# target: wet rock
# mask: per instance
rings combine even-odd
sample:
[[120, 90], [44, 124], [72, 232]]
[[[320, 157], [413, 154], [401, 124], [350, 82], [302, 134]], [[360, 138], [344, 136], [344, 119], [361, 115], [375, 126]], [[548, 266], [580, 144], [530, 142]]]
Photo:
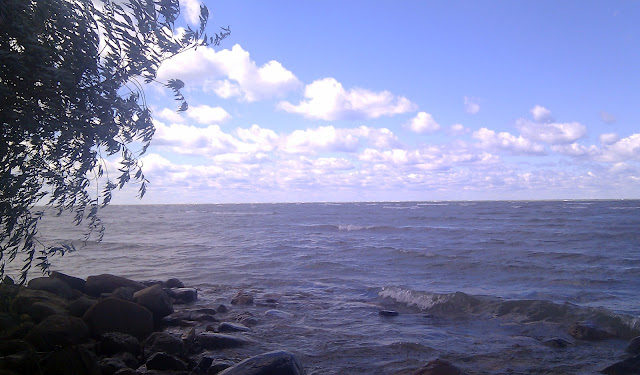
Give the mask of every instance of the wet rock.
[[284, 351], [274, 351], [249, 358], [219, 373], [221, 375], [268, 375], [272, 374], [285, 375], [302, 375], [306, 373], [298, 359], [291, 353]]
[[108, 295], [112, 297], [117, 298], [128, 301], [133, 301], [134, 297], [135, 289], [131, 287], [117, 287], [113, 292]]
[[182, 339], [165, 332], [154, 332], [146, 339], [144, 346], [145, 357], [148, 357], [154, 353], [161, 352], [177, 356], [182, 356], [185, 352], [185, 346]]
[[244, 291], [240, 291], [232, 298], [231, 303], [233, 305], [252, 305], [253, 303], [253, 296], [249, 293]]
[[67, 375], [71, 374], [84, 375], [101, 375], [95, 355], [85, 347], [79, 346], [71, 346], [48, 354], [42, 364], [43, 368], [42, 373], [49, 375]]
[[179, 359], [171, 355], [165, 353], [159, 352], [160, 353], [155, 353], [147, 360], [146, 365], [147, 369], [151, 370], [168, 371], [174, 370], [175, 371], [184, 371], [188, 369], [185, 363]]
[[100, 274], [102, 275], [89, 276], [86, 281], [85, 288], [87, 294], [97, 297], [104, 293], [111, 293], [116, 289], [120, 287], [131, 287], [136, 291], [144, 289], [145, 285], [141, 283], [122, 277], [109, 274]]
[[165, 283], [165, 286], [168, 288], [184, 288], [185, 286], [179, 279], [175, 278], [170, 278], [172, 279], [168, 279]]
[[56, 278], [46, 277], [39, 277], [33, 279], [28, 282], [27, 287], [34, 290], [41, 290], [49, 292], [58, 296], [62, 298], [69, 299], [71, 298], [73, 294], [70, 286], [60, 279]]
[[640, 336], [631, 339], [626, 349], [626, 352], [633, 354], [640, 354]]
[[89, 329], [82, 319], [65, 315], [53, 315], [46, 318], [32, 329], [26, 336], [25, 340], [29, 342], [36, 348], [40, 350], [52, 350], [57, 347], [65, 347], [71, 345], [80, 344], [87, 341], [89, 337]]
[[258, 320], [254, 318], [251, 313], [247, 312], [243, 312], [238, 314], [235, 317], [236, 322], [237, 322], [249, 327], [252, 327], [258, 324]]
[[577, 339], [584, 340], [602, 340], [612, 338], [616, 336], [613, 333], [603, 330], [592, 325], [587, 323], [576, 323], [569, 327], [568, 331], [571, 336]]
[[106, 355], [114, 355], [118, 353], [125, 352], [135, 355], [139, 355], [141, 346], [139, 340], [135, 337], [131, 335], [118, 332], [109, 332], [102, 335], [100, 343], [98, 348], [100, 353]]
[[227, 307], [223, 304], [220, 304], [216, 309], [217, 313], [223, 314], [228, 312], [229, 311]]
[[198, 298], [197, 297], [197, 290], [194, 288], [170, 288], [172, 298], [176, 299], [176, 303], [184, 304], [189, 303], [195, 302]]
[[235, 365], [235, 363], [231, 361], [227, 360], [214, 360], [208, 368], [206, 372], [207, 375], [213, 375], [218, 374], [222, 371]]
[[62, 281], [67, 284], [71, 288], [84, 293], [85, 291], [86, 280], [76, 277], [70, 276], [60, 272], [56, 271], [52, 271], [48, 277], [58, 279]]
[[217, 322], [218, 320], [215, 316], [207, 314], [195, 314], [197, 315], [192, 315], [192, 319], [201, 322]]
[[218, 327], [218, 332], [247, 332], [251, 330], [250, 328], [241, 324], [234, 323], [228, 322], [222, 322]]
[[107, 298], [98, 302], [94, 305], [84, 314], [83, 319], [89, 327], [93, 335], [100, 336], [108, 332], [119, 332], [129, 334], [141, 339], [149, 335], [153, 330], [153, 315], [149, 310], [135, 303], [114, 298]]
[[196, 325], [191, 316], [191, 312], [177, 312], [163, 318], [161, 322], [164, 326], [183, 327], [190, 327]]
[[246, 345], [250, 343], [250, 341], [246, 339], [238, 337], [225, 334], [206, 332], [196, 335], [195, 342], [200, 346], [208, 350], [214, 350], [237, 347]]
[[640, 354], [639, 354], [616, 363], [600, 371], [601, 373], [609, 375], [636, 375], [640, 374]]
[[436, 360], [429, 361], [426, 366], [417, 370], [413, 375], [466, 375], [466, 373], [449, 362], [444, 360], [438, 359], [434, 359]]
[[208, 308], [200, 308], [193, 311], [204, 314], [215, 315], [218, 313], [216, 309]]
[[380, 316], [389, 317], [394, 317], [399, 315], [399, 313], [397, 311], [393, 310], [381, 310], [378, 312]]
[[68, 311], [70, 315], [78, 317], [82, 317], [87, 310], [92, 306], [98, 302], [96, 299], [90, 298], [86, 296], [81, 296], [69, 304]]
[[97, 362], [101, 375], [112, 375], [121, 369], [130, 368], [130, 366], [127, 366], [124, 361], [120, 358], [115, 357], [109, 357], [101, 359]]
[[151, 311], [155, 320], [159, 321], [164, 317], [169, 315], [174, 312], [173, 306], [168, 296], [160, 285], [156, 285], [137, 291], [133, 296], [133, 300], [138, 304], [146, 308]]
[[196, 336], [196, 332], [195, 328], [191, 328], [186, 332], [181, 335], [181, 339], [185, 345], [188, 345], [195, 341]]
[[572, 345], [572, 343], [566, 340], [559, 338], [554, 338], [543, 341], [542, 344], [544, 345], [555, 348], [565, 348], [571, 345]]

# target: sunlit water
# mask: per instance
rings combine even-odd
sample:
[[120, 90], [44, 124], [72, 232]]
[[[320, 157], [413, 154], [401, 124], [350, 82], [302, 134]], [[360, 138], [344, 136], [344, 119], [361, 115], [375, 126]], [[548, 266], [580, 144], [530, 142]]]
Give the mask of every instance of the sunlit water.
[[[618, 360], [628, 339], [640, 330], [640, 201], [555, 201], [551, 202], [446, 202], [307, 204], [112, 206], [101, 213], [108, 232], [101, 243], [89, 243], [84, 249], [55, 260], [53, 268], [80, 277], [107, 272], [140, 280], [176, 277], [199, 289], [200, 303], [228, 302], [239, 288], [253, 292], [258, 301], [276, 295], [281, 310], [293, 316], [261, 315], [267, 308], [255, 307], [260, 323], [252, 332], [263, 350], [285, 348], [298, 354], [310, 374], [376, 374], [409, 373], [437, 356], [449, 360], [472, 374], [584, 374], [593, 373]], [[587, 319], [615, 330], [625, 338], [600, 342], [580, 342], [567, 335], [568, 324]], [[75, 229], [61, 228], [60, 220], [46, 218], [41, 231], [44, 238], [66, 240], [78, 235]], [[577, 344], [565, 349], [553, 349], [541, 343], [556, 336]], [[399, 317], [379, 317], [380, 308], [400, 311]]]

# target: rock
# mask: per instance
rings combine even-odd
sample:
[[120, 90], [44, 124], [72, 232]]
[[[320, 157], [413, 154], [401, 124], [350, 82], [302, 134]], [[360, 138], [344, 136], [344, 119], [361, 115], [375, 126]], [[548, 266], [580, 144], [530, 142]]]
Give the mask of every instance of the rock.
[[4, 330], [15, 326], [21, 323], [21, 322], [18, 315], [13, 313], [5, 312], [0, 312], [0, 332], [4, 331]]
[[164, 317], [174, 312], [173, 306], [168, 296], [160, 285], [154, 285], [138, 291], [133, 296], [133, 301], [151, 311], [155, 320], [159, 321]]
[[141, 344], [137, 338], [128, 334], [117, 332], [108, 332], [102, 335], [98, 348], [99, 354], [110, 355], [114, 355], [118, 353], [125, 352], [138, 356], [140, 353]]
[[100, 274], [102, 275], [90, 276], [86, 279], [85, 289], [87, 294], [97, 297], [104, 293], [111, 293], [116, 289], [120, 287], [131, 287], [136, 291], [144, 289], [145, 285], [141, 283], [122, 277], [109, 274]]
[[213, 350], [237, 347], [246, 345], [250, 343], [250, 341], [246, 339], [224, 334], [216, 333], [204, 332], [196, 336], [195, 342], [202, 347], [208, 350]]
[[53, 315], [46, 318], [32, 329], [26, 336], [25, 340], [33, 344], [36, 349], [43, 350], [52, 350], [58, 346], [63, 347], [83, 343], [87, 341], [89, 337], [89, 329], [82, 319], [65, 315]]
[[184, 288], [185, 286], [179, 279], [175, 278], [170, 278], [172, 279], [168, 279], [165, 283], [165, 286], [168, 288]]
[[17, 374], [40, 374], [39, 361], [40, 359], [34, 348], [23, 340], [10, 340], [6, 341], [0, 341], [0, 374], [4, 375], [3, 369], [8, 375]]
[[135, 292], [134, 288], [130, 287], [118, 287], [111, 293], [110, 294], [111, 297], [122, 299], [128, 301], [134, 301], [133, 297]]
[[163, 352], [177, 356], [182, 356], [185, 352], [185, 346], [182, 339], [165, 332], [153, 332], [146, 340], [144, 344], [144, 353], [145, 357], [149, 357], [152, 353]]
[[57, 311], [65, 311], [69, 304], [67, 300], [47, 291], [23, 288], [17, 294], [12, 304], [13, 311], [14, 311], [18, 314], [29, 314], [31, 306], [35, 303], [40, 302], [48, 305], [53, 309]]
[[639, 354], [616, 363], [600, 371], [601, 373], [609, 375], [635, 375], [640, 374], [640, 354]]
[[152, 370], [169, 371], [167, 370], [184, 371], [188, 369], [185, 363], [179, 359], [171, 355], [165, 353], [159, 352], [160, 353], [155, 353], [147, 360], [146, 365], [147, 369]]
[[630, 341], [626, 349], [626, 352], [633, 354], [640, 354], [640, 336], [639, 336], [630, 340]]
[[181, 339], [185, 345], [188, 345], [194, 341], [195, 341], [196, 333], [196, 332], [195, 328], [191, 328], [186, 332], [181, 335]]
[[195, 314], [197, 315], [192, 315], [192, 319], [201, 322], [217, 322], [218, 320], [215, 316], [207, 314]]
[[139, 367], [139, 362], [137, 358], [132, 354], [127, 352], [123, 352], [113, 357], [109, 357], [101, 359], [98, 363], [100, 370], [102, 375], [112, 375], [123, 369], [133, 369]]
[[568, 331], [570, 335], [577, 339], [584, 340], [602, 340], [615, 337], [613, 333], [600, 329], [590, 324], [584, 323], [576, 323], [569, 327]]
[[246, 326], [252, 327], [258, 324], [258, 321], [254, 318], [253, 317], [251, 313], [247, 312], [243, 312], [241, 313], [236, 315], [235, 318], [236, 322], [238, 322]]
[[172, 296], [176, 301], [176, 303], [189, 303], [197, 301], [197, 290], [194, 288], [173, 288], [170, 289]]
[[78, 375], [101, 375], [96, 359], [94, 354], [86, 348], [81, 346], [71, 346], [73, 347], [64, 348], [48, 354], [43, 362], [43, 366], [42, 373], [49, 375], [67, 375], [71, 374]]
[[566, 340], [559, 338], [554, 338], [543, 341], [542, 344], [544, 345], [555, 348], [565, 348], [571, 345], [573, 345], [572, 343]]
[[149, 335], [153, 330], [153, 315], [149, 310], [135, 303], [111, 297], [99, 301], [94, 305], [84, 314], [83, 319], [89, 327], [93, 335], [98, 337], [108, 332], [119, 332], [129, 334], [141, 339]]
[[0, 335], [0, 340], [7, 340], [20, 339], [24, 338], [31, 329], [37, 325], [33, 322], [27, 321], [28, 322], [23, 322], [15, 326], [9, 328], [3, 331], [1, 337]]
[[233, 305], [252, 305], [253, 303], [253, 296], [249, 293], [241, 290], [235, 295], [231, 301], [232, 306]]
[[62, 298], [69, 299], [71, 298], [73, 294], [71, 288], [65, 282], [61, 280], [56, 278], [46, 277], [39, 277], [33, 279], [28, 282], [27, 286], [29, 289], [46, 291], [56, 295]]
[[214, 360], [214, 358], [205, 355], [200, 358], [196, 367], [200, 372], [205, 373], [206, 373], [209, 367], [210, 367]]
[[228, 309], [223, 303], [216, 308], [217, 313], [223, 314], [228, 312]]
[[97, 299], [90, 298], [86, 296], [81, 296], [69, 304], [68, 309], [70, 315], [78, 317], [82, 317], [87, 310], [99, 301], [95, 300]]
[[208, 308], [200, 308], [193, 311], [204, 314], [215, 315], [218, 313], [216, 309]]
[[43, 302], [35, 302], [30, 306], [28, 310], [28, 314], [35, 322], [39, 322], [43, 320], [47, 317], [53, 315], [66, 315], [66, 311], [57, 306], [53, 305]]
[[246, 332], [250, 331], [250, 328], [240, 324], [228, 322], [222, 322], [218, 327], [218, 332]]
[[222, 371], [226, 369], [235, 365], [235, 363], [231, 361], [225, 360], [214, 360], [208, 368], [206, 372], [207, 375], [213, 375], [218, 374]]
[[399, 313], [397, 311], [393, 310], [381, 310], [378, 312], [380, 316], [389, 317], [394, 317], [399, 315]]
[[85, 289], [86, 281], [80, 278], [75, 277], [67, 275], [63, 273], [56, 271], [52, 271], [49, 276], [51, 278], [59, 279], [67, 284], [71, 288], [79, 291], [84, 293]]
[[273, 374], [284, 375], [302, 375], [307, 374], [298, 359], [291, 353], [284, 351], [275, 351], [249, 358], [219, 373], [221, 375], [269, 375]]
[[461, 370], [447, 361], [439, 359], [434, 359], [436, 360], [429, 361], [426, 366], [421, 368], [416, 371], [413, 375], [466, 375], [466, 373]]
[[293, 318], [291, 317], [295, 316], [291, 313], [279, 310], [273, 309], [270, 310], [268, 310], [264, 313], [266, 317], [267, 316], [283, 319]]

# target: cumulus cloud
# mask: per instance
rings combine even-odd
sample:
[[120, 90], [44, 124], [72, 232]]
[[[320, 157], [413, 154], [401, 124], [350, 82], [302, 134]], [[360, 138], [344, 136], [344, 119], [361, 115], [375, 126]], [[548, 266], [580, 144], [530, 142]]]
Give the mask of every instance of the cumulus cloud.
[[606, 133], [600, 135], [599, 138], [600, 143], [604, 145], [609, 145], [614, 143], [618, 141], [620, 138], [617, 133]]
[[391, 116], [413, 111], [416, 105], [404, 97], [396, 97], [388, 91], [374, 92], [366, 89], [356, 88], [345, 90], [340, 82], [332, 78], [324, 78], [307, 85], [304, 94], [305, 99], [296, 105], [286, 101], [279, 103], [278, 107], [287, 112], [300, 114], [307, 118], [327, 120], [353, 120], [378, 118], [384, 116]]
[[173, 123], [180, 123], [184, 121], [184, 119], [181, 115], [181, 114], [175, 111], [168, 108], [164, 108], [156, 113], [154, 110], [153, 117], [156, 119], [164, 120]]
[[409, 128], [413, 131], [417, 133], [425, 133], [437, 131], [441, 127], [433, 118], [431, 114], [424, 112], [419, 112], [409, 123]]
[[173, 124], [168, 126], [156, 120], [154, 123], [156, 130], [153, 140], [153, 145], [166, 147], [174, 152], [182, 154], [203, 155], [205, 156], [214, 154], [230, 152], [236, 149], [235, 144], [235, 139], [230, 135], [222, 131], [218, 125], [213, 125], [203, 128], [181, 124]]
[[534, 142], [521, 136], [517, 137], [507, 132], [501, 132], [497, 133], [494, 131], [486, 128], [482, 128], [472, 133], [472, 136], [480, 141], [479, 146], [484, 149], [492, 149], [507, 150], [514, 154], [545, 154], [544, 146]]
[[456, 135], [462, 135], [466, 134], [470, 132], [470, 129], [461, 124], [454, 124], [450, 126], [449, 131], [451, 134]]
[[183, 10], [184, 17], [190, 24], [195, 25], [199, 25], [200, 7], [200, 1], [196, 0], [181, 0], [180, 4]]
[[595, 145], [587, 146], [581, 145], [577, 143], [572, 143], [570, 144], [566, 144], [552, 145], [551, 148], [554, 151], [561, 154], [578, 157], [581, 156], [594, 156], [599, 153], [599, 149]]
[[531, 109], [531, 112], [536, 122], [550, 122], [554, 121], [552, 116], [551, 115], [551, 111], [539, 105], [536, 105], [535, 107]]
[[621, 162], [629, 160], [640, 160], [640, 132], [627, 137], [623, 138], [612, 144], [604, 146], [600, 158], [602, 161], [611, 162]]
[[249, 53], [236, 43], [231, 50], [226, 49], [217, 51], [209, 47], [202, 47], [195, 50], [190, 50], [176, 56], [169, 60], [164, 62], [158, 71], [158, 79], [165, 80], [178, 77], [187, 83], [187, 90], [192, 87], [199, 88], [215, 93], [223, 98], [238, 97], [247, 102], [252, 102], [281, 96], [293, 90], [297, 90], [301, 84], [294, 74], [285, 68], [278, 61], [272, 60], [260, 66], [250, 58]]
[[[516, 121], [516, 126], [520, 131], [523, 136], [531, 140], [545, 142], [550, 144], [571, 143], [585, 136], [587, 131], [586, 127], [578, 122], [560, 123], [552, 122], [542, 123], [537, 121], [535, 122], [525, 119], [520, 119]], [[548, 117], [537, 117], [540, 119]]]
[[322, 126], [314, 129], [296, 130], [286, 136], [281, 146], [282, 150], [288, 153], [308, 153], [313, 154], [319, 152], [356, 152], [362, 144], [369, 144], [379, 148], [387, 148], [396, 146], [399, 144], [395, 135], [389, 130], [385, 128], [380, 129], [363, 126], [356, 128], [350, 128], [344, 129], [331, 126]]
[[197, 122], [201, 124], [207, 124], [220, 123], [226, 121], [232, 117], [221, 107], [211, 107], [207, 105], [201, 105], [199, 106], [190, 106], [186, 113], [189, 117], [193, 119]]
[[477, 100], [477, 99], [465, 96], [464, 97], [464, 108], [466, 113], [471, 114], [477, 114], [480, 110], [480, 106]]

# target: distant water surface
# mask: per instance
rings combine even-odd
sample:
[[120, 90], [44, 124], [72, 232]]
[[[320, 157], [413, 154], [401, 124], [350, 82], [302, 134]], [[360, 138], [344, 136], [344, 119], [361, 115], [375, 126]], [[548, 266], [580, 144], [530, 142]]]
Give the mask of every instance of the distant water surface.
[[[628, 337], [640, 333], [640, 200], [615, 201], [445, 202], [110, 206], [101, 213], [107, 230], [104, 240], [54, 261], [54, 268], [83, 278], [91, 274], [112, 273], [140, 280], [176, 277], [200, 289], [201, 303], [227, 302], [238, 289], [250, 290], [258, 297], [277, 295], [280, 310], [294, 315], [287, 319], [265, 314], [254, 332], [266, 348], [286, 348], [299, 354], [311, 374], [408, 373], [433, 358], [447, 358], [472, 374], [583, 374], [594, 373], [619, 359]], [[577, 320], [588, 320], [617, 330], [625, 339], [594, 343], [578, 342], [566, 334], [567, 326]], [[48, 218], [43, 223], [43, 237], [55, 240], [77, 239], [77, 229], [62, 228], [59, 220]], [[562, 350], [546, 347], [540, 342], [553, 337], [565, 338], [577, 344]], [[401, 315], [392, 319], [378, 316], [379, 309], [397, 309]]]

